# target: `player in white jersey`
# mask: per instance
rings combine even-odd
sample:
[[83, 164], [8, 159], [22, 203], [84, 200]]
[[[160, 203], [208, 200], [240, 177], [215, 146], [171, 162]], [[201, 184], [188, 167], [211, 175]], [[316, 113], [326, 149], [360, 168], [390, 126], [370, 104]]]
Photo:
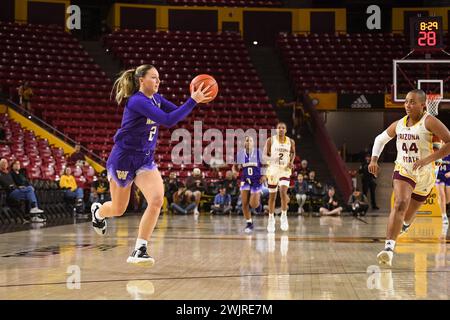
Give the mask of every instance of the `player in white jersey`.
[[263, 153], [268, 163], [268, 167], [266, 171], [266, 175], [269, 191], [269, 216], [267, 229], [269, 233], [275, 233], [275, 220], [274, 216], [275, 208], [275, 204], [278, 188], [280, 188], [281, 205], [282, 213], [281, 211], [280, 224], [282, 231], [288, 231], [288, 224], [287, 213], [289, 201], [288, 189], [290, 184], [290, 178], [292, 174], [293, 163], [295, 158], [295, 141], [286, 136], [286, 124], [282, 122], [277, 124], [277, 134], [267, 139]]
[[[450, 153], [450, 132], [442, 122], [425, 111], [426, 95], [424, 91], [417, 89], [408, 92], [404, 105], [406, 112], [406, 116], [390, 125], [387, 130], [376, 137], [373, 148], [371, 161], [368, 170], [377, 177], [379, 168], [377, 163], [380, 155], [386, 143], [397, 135], [397, 157], [393, 176], [394, 204], [389, 217], [385, 247], [377, 256], [379, 263], [391, 266], [395, 247], [395, 243], [404, 223], [410, 223], [414, 218], [417, 211], [426, 199], [431, 191], [435, 182], [434, 162]], [[443, 144], [439, 151], [433, 152], [433, 134], [442, 140]]]

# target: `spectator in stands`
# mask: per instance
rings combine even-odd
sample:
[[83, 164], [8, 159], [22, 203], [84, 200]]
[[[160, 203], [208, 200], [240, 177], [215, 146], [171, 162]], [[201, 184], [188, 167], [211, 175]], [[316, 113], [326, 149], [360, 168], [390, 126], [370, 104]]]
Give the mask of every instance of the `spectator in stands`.
[[368, 207], [369, 207], [367, 198], [360, 190], [355, 188], [350, 196], [348, 200], [348, 205], [349, 209], [355, 216], [360, 215], [364, 215], [367, 213]]
[[83, 167], [86, 163], [86, 158], [84, 154], [81, 150], [81, 146], [78, 142], [75, 146], [75, 149], [74, 153], [71, 154], [68, 160], [69, 162], [69, 164], [72, 164]]
[[90, 196], [89, 201], [90, 199], [90, 203], [98, 202], [103, 204], [104, 202], [109, 201], [111, 200], [109, 183], [107, 177], [107, 171], [103, 170], [97, 180], [92, 183]]
[[64, 189], [64, 194], [66, 199], [71, 200], [76, 199], [75, 206], [79, 211], [84, 212], [84, 194], [83, 189], [78, 187], [75, 178], [72, 174], [70, 167], [66, 167], [63, 172], [63, 173], [59, 182], [60, 188]]
[[[11, 175], [16, 185], [20, 187], [27, 187], [31, 185], [26, 177], [25, 173], [23, 169], [21, 169], [21, 165], [20, 161], [16, 160], [17, 161], [14, 161], [12, 166]], [[34, 187], [31, 187], [33, 190], [34, 191]]]
[[200, 202], [202, 194], [207, 192], [208, 191], [208, 187], [205, 180], [204, 180], [202, 176], [201, 171], [199, 168], [194, 168], [191, 176], [189, 176], [186, 180], [186, 189], [187, 187], [186, 196], [190, 197], [194, 196], [196, 205], [194, 211], [194, 215], [199, 215], [199, 211], [198, 209]]
[[174, 194], [180, 190], [180, 187], [185, 187], [181, 185], [180, 184], [176, 178], [176, 174], [175, 172], [171, 172], [168, 179], [165, 179], [165, 183], [164, 181], [165, 186], [164, 188], [165, 192], [165, 196], [167, 199], [169, 205], [172, 203]]
[[369, 172], [368, 167], [369, 164], [371, 159], [371, 155], [367, 153], [363, 162], [360, 167], [359, 172], [361, 176], [362, 182], [363, 192], [366, 197], [368, 196], [368, 192], [370, 189], [370, 199], [372, 207], [373, 210], [377, 210], [379, 209], [376, 203], [376, 194], [375, 194], [377, 183], [376, 185], [375, 179], [376, 179], [374, 175]]
[[45, 212], [38, 207], [38, 202], [34, 190], [31, 186], [20, 186], [15, 183], [13, 176], [8, 169], [8, 161], [3, 158], [0, 161], [0, 186], [7, 192], [9, 197], [17, 201], [20, 200], [28, 200], [31, 208], [29, 213], [36, 215], [32, 219], [33, 222], [44, 222], [46, 219], [38, 215], [39, 214]]
[[308, 176], [307, 185], [308, 190], [307, 195], [313, 198], [318, 197], [322, 197], [324, 192], [322, 184], [316, 179], [315, 171], [311, 171]]
[[309, 179], [310, 169], [308, 167], [308, 161], [306, 160], [302, 160], [301, 162], [301, 166], [299, 170], [299, 173], [303, 175], [304, 179], [307, 180]]
[[225, 175], [225, 179], [222, 181], [221, 186], [226, 188], [226, 192], [231, 198], [231, 202], [232, 206], [236, 205], [239, 195], [240, 194], [238, 181], [237, 179], [231, 170], [227, 170]]
[[330, 187], [329, 186], [327, 195], [324, 198], [323, 205], [321, 206], [319, 211], [320, 215], [325, 216], [340, 216], [343, 209], [339, 204], [339, 202], [336, 197], [335, 195], [335, 191], [334, 187]]
[[172, 204], [171, 202], [170, 208], [174, 210], [175, 210], [176, 213], [183, 214], [188, 214], [196, 209], [197, 205], [195, 200], [195, 196], [188, 192], [187, 188], [183, 186], [181, 186], [173, 195]]
[[297, 181], [295, 183], [294, 189], [295, 195], [298, 205], [298, 213], [300, 214], [304, 212], [304, 211], [303, 207], [307, 199], [308, 187], [308, 183], [305, 181], [302, 173], [299, 173], [297, 177]]
[[232, 209], [231, 202], [231, 197], [228, 193], [227, 195], [227, 191], [226, 187], [222, 186], [219, 191], [219, 193], [215, 196], [213, 205], [211, 208], [211, 213], [214, 214], [225, 214], [230, 213]]
[[19, 101], [21, 106], [27, 110], [27, 111], [32, 112], [31, 105], [31, 99], [33, 95], [33, 91], [31, 87], [30, 88], [29, 83], [30, 82], [26, 81], [19, 87], [18, 86]]

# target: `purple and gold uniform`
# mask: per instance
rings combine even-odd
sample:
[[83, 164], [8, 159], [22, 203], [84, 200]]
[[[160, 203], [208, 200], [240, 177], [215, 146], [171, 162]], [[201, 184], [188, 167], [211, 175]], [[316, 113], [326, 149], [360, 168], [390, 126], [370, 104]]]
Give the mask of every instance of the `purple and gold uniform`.
[[439, 168], [437, 175], [436, 184], [445, 184], [445, 186], [450, 186], [450, 178], [446, 178], [445, 175], [446, 173], [450, 172], [450, 155], [448, 155], [442, 159], [442, 163]]
[[244, 150], [239, 151], [237, 157], [237, 164], [242, 166], [243, 174], [242, 172], [241, 185], [240, 190], [249, 190], [253, 193], [261, 192], [262, 186], [260, 182], [261, 174], [261, 163], [262, 155], [259, 149], [253, 149], [250, 155]]
[[121, 125], [114, 137], [114, 145], [107, 161], [107, 169], [109, 178], [113, 178], [119, 186], [124, 187], [128, 185], [140, 172], [157, 169], [157, 167], [154, 161], [154, 153], [157, 142], [159, 126], [162, 125], [168, 127], [173, 126], [188, 116], [197, 103], [190, 97], [182, 106], [178, 107], [161, 96], [155, 93], [152, 98], [147, 97], [141, 92], [137, 92], [128, 99], [125, 106]]

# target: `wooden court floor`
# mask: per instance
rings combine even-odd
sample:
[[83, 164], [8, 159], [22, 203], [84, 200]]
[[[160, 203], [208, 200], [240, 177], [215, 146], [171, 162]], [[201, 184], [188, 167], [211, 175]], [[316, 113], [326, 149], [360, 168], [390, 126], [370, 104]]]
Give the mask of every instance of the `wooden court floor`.
[[0, 299], [253, 299], [450, 299], [450, 239], [439, 218], [420, 218], [399, 242], [393, 268], [379, 268], [376, 263], [376, 256], [383, 246], [387, 219], [385, 215], [356, 219], [352, 217], [332, 218], [302, 217], [289, 217], [290, 228], [288, 232], [280, 232], [278, 217], [275, 237], [269, 237], [265, 229], [267, 218], [255, 217], [256, 229], [252, 235], [243, 234], [243, 218], [234, 216], [212, 216], [204, 214], [196, 221], [193, 216], [161, 215], [151, 243], [151, 252], [157, 263], [151, 268], [130, 266], [125, 262], [134, 245], [139, 216], [110, 219], [108, 233], [105, 237], [99, 237], [91, 228], [90, 222], [42, 228], [36, 227], [23, 231], [0, 234]]

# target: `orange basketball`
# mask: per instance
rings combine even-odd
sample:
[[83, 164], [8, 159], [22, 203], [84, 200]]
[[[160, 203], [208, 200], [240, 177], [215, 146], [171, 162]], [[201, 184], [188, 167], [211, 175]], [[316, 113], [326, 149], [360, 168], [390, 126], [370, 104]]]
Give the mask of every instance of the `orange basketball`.
[[204, 88], [210, 85], [211, 86], [207, 92], [210, 96], [210, 98], [209, 99], [205, 101], [205, 103], [210, 102], [215, 99], [218, 93], [218, 85], [216, 81], [212, 76], [205, 74], [200, 74], [193, 79], [190, 84], [190, 91], [191, 93], [197, 89], [202, 82], [204, 82], [203, 88]]

